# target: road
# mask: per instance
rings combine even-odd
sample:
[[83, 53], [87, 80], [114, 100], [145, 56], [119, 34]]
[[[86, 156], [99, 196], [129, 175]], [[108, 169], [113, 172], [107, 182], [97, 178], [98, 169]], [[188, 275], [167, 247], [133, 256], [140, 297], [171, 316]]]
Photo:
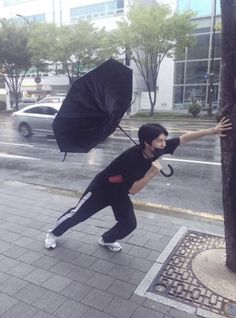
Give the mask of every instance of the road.
[[[55, 139], [51, 136], [33, 136], [27, 139], [22, 137], [12, 129], [10, 117], [0, 114], [0, 179], [17, 181], [70, 190], [77, 190], [81, 193], [94, 175], [103, 168], [120, 153], [134, 144], [119, 130], [95, 149], [87, 154], [68, 154], [65, 162], [62, 162], [63, 155], [59, 150]], [[151, 181], [146, 188], [133, 197], [137, 200], [197, 211], [202, 211], [222, 215], [220, 148], [219, 138], [215, 136], [208, 136], [188, 144], [179, 147], [173, 156], [168, 156], [162, 160], [163, 167], [169, 162], [173, 167], [175, 172], [171, 178], [166, 178], [160, 175]], [[168, 129], [170, 137], [180, 135], [187, 131], [211, 127], [211, 122], [191, 121], [162, 121], [163, 125]], [[122, 126], [136, 141], [138, 128], [142, 122], [129, 119], [122, 121]]]

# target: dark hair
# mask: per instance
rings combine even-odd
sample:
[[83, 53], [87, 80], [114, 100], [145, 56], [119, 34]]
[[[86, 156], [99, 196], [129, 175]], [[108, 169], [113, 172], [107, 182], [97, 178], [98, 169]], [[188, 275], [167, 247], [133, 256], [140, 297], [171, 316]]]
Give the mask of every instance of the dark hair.
[[141, 126], [138, 131], [138, 136], [140, 145], [143, 150], [145, 147], [145, 146], [144, 142], [148, 142], [146, 143], [151, 144], [153, 140], [159, 136], [159, 135], [163, 134], [166, 136], [168, 136], [168, 132], [162, 125], [154, 123], [148, 123]]

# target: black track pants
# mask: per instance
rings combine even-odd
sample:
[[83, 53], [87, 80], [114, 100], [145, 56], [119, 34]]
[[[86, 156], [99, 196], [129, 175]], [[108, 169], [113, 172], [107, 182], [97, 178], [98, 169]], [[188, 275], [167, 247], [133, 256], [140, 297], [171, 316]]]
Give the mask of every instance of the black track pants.
[[117, 223], [109, 230], [103, 234], [103, 238], [105, 242], [113, 242], [121, 239], [125, 237], [135, 229], [137, 225], [132, 203], [127, 193], [122, 194], [115, 192], [111, 191], [107, 191], [100, 186], [96, 187], [88, 187], [76, 207], [70, 209], [65, 213], [58, 219], [56, 224], [52, 231], [55, 236], [60, 236], [70, 228], [86, 220], [99, 211], [108, 206], [111, 206]]

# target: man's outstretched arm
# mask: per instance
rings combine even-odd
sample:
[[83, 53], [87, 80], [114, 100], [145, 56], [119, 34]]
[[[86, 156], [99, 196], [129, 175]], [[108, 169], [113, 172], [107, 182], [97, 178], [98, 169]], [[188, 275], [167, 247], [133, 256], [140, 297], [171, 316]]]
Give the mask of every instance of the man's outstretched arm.
[[212, 135], [219, 135], [220, 137], [224, 137], [227, 135], [223, 133], [227, 132], [225, 131], [232, 129], [232, 125], [230, 122], [230, 120], [223, 117], [218, 124], [214, 127], [208, 129], [204, 129], [192, 132], [189, 132], [181, 136], [180, 137], [180, 144], [184, 144], [191, 141], [205, 136]]

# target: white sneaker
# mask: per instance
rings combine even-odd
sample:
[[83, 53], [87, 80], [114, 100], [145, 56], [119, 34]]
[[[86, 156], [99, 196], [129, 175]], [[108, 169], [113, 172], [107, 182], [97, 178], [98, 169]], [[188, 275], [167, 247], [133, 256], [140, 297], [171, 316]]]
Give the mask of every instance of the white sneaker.
[[122, 246], [117, 242], [109, 243], [105, 243], [102, 237], [100, 237], [98, 241], [99, 245], [106, 247], [111, 251], [114, 252], [119, 252], [122, 248]]
[[56, 238], [53, 234], [52, 232], [48, 231], [46, 235], [45, 242], [45, 248], [48, 249], [52, 248], [52, 249], [56, 248]]

